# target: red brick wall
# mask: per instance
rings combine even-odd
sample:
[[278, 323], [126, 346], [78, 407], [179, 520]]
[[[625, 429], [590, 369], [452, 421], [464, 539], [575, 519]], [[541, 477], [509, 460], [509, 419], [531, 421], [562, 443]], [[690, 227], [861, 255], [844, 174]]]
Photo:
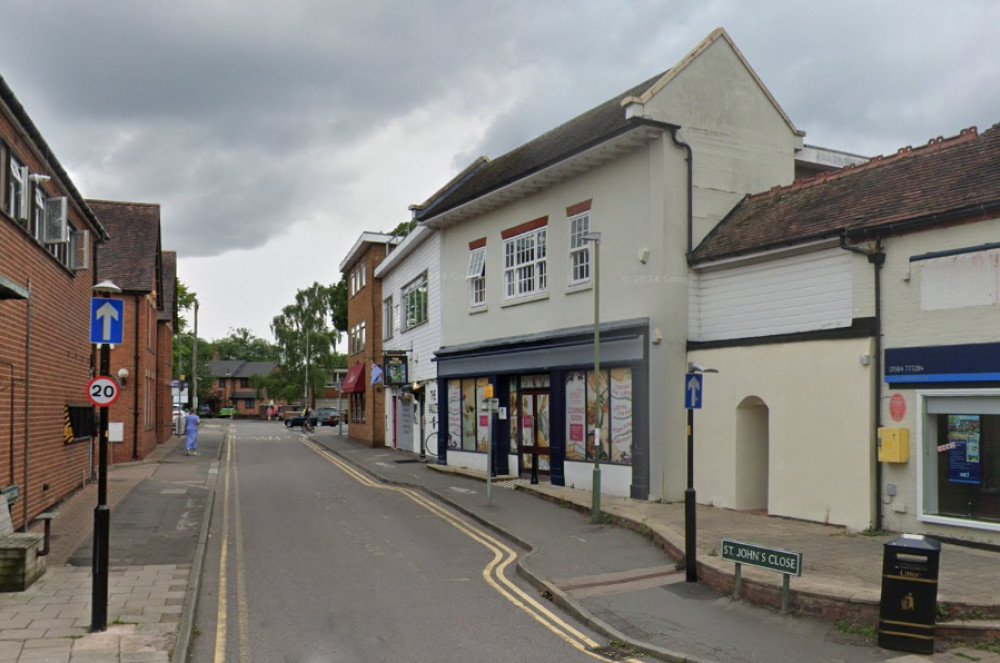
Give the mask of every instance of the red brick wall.
[[123, 441], [111, 443], [111, 463], [119, 463], [143, 459], [157, 446], [158, 436], [156, 417], [157, 387], [159, 376], [158, 347], [155, 300], [151, 296], [141, 293], [124, 293], [119, 297], [124, 301], [123, 334], [122, 343], [111, 350], [110, 365], [110, 376], [117, 379], [119, 369], [126, 368], [129, 373], [118, 400], [110, 407], [109, 422], [122, 422], [124, 431]]
[[[0, 300], [0, 485], [19, 484], [23, 498], [11, 508], [15, 528], [53, 505], [82, 485], [89, 475], [89, 439], [65, 443], [64, 436], [65, 406], [88, 404], [86, 386], [91, 376], [92, 347], [89, 341], [89, 318], [93, 268], [72, 272], [58, 262], [4, 211], [0, 211], [0, 273], [30, 291], [30, 302], [22, 300]], [[33, 172], [49, 173], [24, 140], [0, 112], [0, 137]], [[70, 198], [70, 221], [76, 228], [93, 230]], [[55, 178], [44, 185], [48, 195], [66, 195]]]
[[157, 392], [156, 397], [156, 413], [157, 428], [156, 437], [158, 445], [167, 441], [172, 437], [172, 393], [171, 388], [172, 378], [172, 356], [173, 334], [172, 323], [160, 322], [157, 326], [157, 354], [159, 362], [157, 371], [158, 379], [156, 383]]
[[[370, 380], [372, 361], [381, 361], [382, 349], [382, 336], [381, 332], [382, 310], [381, 281], [374, 278], [374, 270], [385, 257], [385, 246], [381, 244], [370, 244], [364, 254], [366, 274], [366, 286], [352, 297], [348, 291], [348, 330], [363, 320], [366, 322], [366, 345], [364, 351], [349, 355], [348, 360], [349, 367], [362, 362], [366, 364], [365, 374], [366, 404], [365, 423], [351, 423], [349, 427], [350, 437], [374, 447], [385, 446], [384, 398], [384, 389], [381, 384], [372, 387]], [[345, 394], [345, 412], [350, 412], [349, 397]], [[347, 273], [349, 283], [350, 269], [354, 268], [353, 264]]]

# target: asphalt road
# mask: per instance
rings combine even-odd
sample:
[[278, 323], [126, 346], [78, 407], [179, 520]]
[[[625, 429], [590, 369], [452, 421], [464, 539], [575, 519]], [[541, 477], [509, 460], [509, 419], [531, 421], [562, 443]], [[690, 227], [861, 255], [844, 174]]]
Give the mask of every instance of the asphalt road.
[[199, 662], [288, 663], [404, 661], [411, 663], [486, 661], [600, 661], [591, 651], [608, 643], [561, 614], [514, 574], [514, 560], [521, 551], [414, 490], [381, 485], [309, 442], [298, 430], [267, 422], [236, 422], [223, 448], [211, 533], [189, 660]]

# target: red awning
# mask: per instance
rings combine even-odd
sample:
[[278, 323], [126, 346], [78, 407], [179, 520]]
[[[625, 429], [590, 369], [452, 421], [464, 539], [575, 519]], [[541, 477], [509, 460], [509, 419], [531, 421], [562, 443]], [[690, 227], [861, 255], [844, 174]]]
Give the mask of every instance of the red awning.
[[364, 377], [365, 363], [360, 363], [350, 368], [344, 381], [341, 387], [341, 393], [353, 393], [364, 392], [366, 388]]

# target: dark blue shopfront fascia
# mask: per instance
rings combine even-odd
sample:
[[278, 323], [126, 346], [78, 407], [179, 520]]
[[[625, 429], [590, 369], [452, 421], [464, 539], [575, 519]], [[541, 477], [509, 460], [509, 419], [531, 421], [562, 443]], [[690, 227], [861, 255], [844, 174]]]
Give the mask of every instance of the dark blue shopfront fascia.
[[[564, 466], [566, 449], [565, 428], [565, 375], [571, 370], [592, 370], [594, 362], [594, 326], [582, 326], [525, 335], [443, 347], [436, 352], [438, 393], [446, 394], [449, 379], [487, 377], [496, 388], [496, 397], [504, 404], [509, 399], [511, 379], [521, 375], [546, 374], [550, 376], [551, 419], [550, 424], [551, 483], [565, 486]], [[649, 397], [648, 318], [603, 323], [600, 328], [601, 370], [625, 366], [631, 367], [634, 393], [632, 483], [629, 495], [636, 499], [647, 499], [649, 492]], [[512, 443], [508, 426], [494, 426], [493, 466], [498, 474], [509, 474], [508, 461]], [[447, 464], [447, 432], [442, 425], [439, 429], [438, 464]], [[438, 422], [448, 422], [447, 397], [438, 399]]]
[[969, 382], [1000, 382], [1000, 342], [941, 346], [927, 346], [885, 349], [885, 382], [892, 384], [962, 383]]

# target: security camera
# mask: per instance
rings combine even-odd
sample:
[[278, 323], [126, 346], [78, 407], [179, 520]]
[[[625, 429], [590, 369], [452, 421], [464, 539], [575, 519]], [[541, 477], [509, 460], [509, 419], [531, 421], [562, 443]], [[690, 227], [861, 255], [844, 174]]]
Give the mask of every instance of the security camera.
[[717, 369], [708, 367], [703, 365], [696, 362], [689, 362], [688, 367], [688, 372], [697, 373], [718, 373]]
[[51, 179], [50, 176], [36, 173], [29, 174], [29, 180], [35, 183], [40, 183], [48, 181]]

